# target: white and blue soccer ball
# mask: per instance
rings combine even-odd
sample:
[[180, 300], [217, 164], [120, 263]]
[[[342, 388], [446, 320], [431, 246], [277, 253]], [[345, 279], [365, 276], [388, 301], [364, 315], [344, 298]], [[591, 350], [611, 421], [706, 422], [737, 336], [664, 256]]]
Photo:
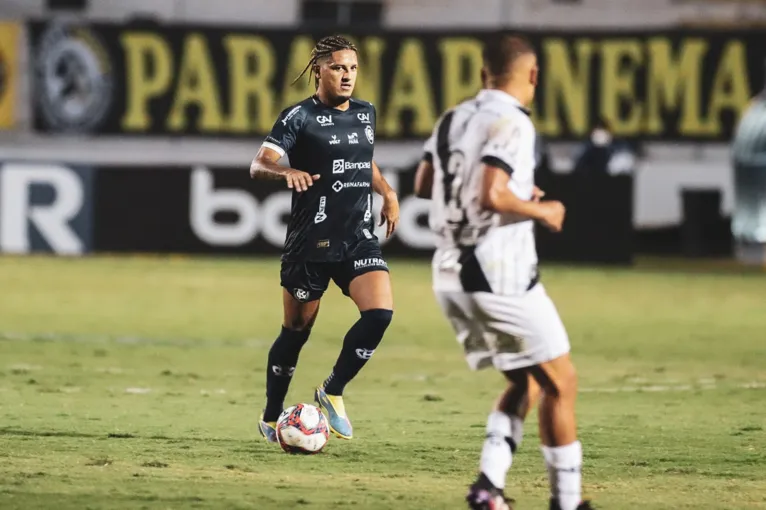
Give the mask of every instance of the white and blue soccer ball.
[[314, 454], [321, 452], [329, 440], [329, 425], [326, 417], [319, 408], [310, 404], [300, 403], [284, 410], [279, 417], [276, 426], [276, 433], [279, 444], [284, 451], [289, 453]]

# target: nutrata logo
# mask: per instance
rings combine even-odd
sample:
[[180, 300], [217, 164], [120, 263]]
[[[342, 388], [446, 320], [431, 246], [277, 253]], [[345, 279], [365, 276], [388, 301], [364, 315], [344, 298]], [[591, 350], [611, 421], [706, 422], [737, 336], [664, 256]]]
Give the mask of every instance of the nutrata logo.
[[356, 260], [354, 262], [354, 269], [360, 269], [370, 267], [383, 267], [388, 268], [387, 263], [381, 258], [368, 258]]

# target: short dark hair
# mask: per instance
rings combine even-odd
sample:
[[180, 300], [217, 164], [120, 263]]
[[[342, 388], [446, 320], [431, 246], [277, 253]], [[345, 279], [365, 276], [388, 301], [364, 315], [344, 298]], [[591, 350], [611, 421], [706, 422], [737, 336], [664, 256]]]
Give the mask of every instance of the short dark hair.
[[496, 34], [488, 39], [485, 44], [483, 52], [483, 57], [484, 65], [490, 75], [494, 77], [500, 77], [506, 75], [511, 69], [516, 60], [522, 56], [530, 53], [534, 54], [535, 50], [531, 43], [525, 38], [519, 35], [507, 34]]
[[[339, 35], [331, 35], [320, 39], [312, 51], [309, 61], [303, 71], [293, 82], [293, 84], [306, 74], [306, 72], [318, 65], [319, 60], [330, 57], [335, 51], [347, 50], [358, 51], [355, 45], [348, 39]], [[315, 77], [315, 86], [318, 87], [318, 81]]]

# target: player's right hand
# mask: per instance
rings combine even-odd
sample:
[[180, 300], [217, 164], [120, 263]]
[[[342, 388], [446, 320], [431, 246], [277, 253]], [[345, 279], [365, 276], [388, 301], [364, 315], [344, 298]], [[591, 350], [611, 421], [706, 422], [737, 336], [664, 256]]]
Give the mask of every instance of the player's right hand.
[[562, 229], [566, 211], [564, 205], [558, 201], [546, 201], [539, 204], [544, 207], [544, 212], [541, 218], [541, 223], [553, 232], [560, 232]]
[[284, 175], [288, 188], [293, 189], [298, 192], [306, 191], [309, 187], [313, 185], [313, 182], [319, 179], [320, 175], [316, 174], [312, 175], [306, 172], [300, 171], [301, 170], [290, 169], [284, 173]]

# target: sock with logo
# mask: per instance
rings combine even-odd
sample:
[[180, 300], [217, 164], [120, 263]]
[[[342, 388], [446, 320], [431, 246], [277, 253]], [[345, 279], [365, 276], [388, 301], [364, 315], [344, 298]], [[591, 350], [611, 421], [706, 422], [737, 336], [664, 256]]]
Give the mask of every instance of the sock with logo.
[[552, 499], [557, 500], [560, 510], [575, 510], [581, 502], [581, 478], [582, 448], [579, 440], [568, 445], [555, 447], [542, 446], [542, 450], [549, 475]]
[[486, 436], [481, 455], [480, 470], [484, 478], [490, 482], [495, 488], [504, 489], [507, 472], [511, 468], [513, 455], [520, 444], [523, 436], [523, 420], [516, 416], [512, 416], [500, 411], [493, 411], [488, 417], [486, 429]]
[[345, 387], [358, 373], [371, 357], [381, 341], [384, 334], [392, 319], [393, 311], [385, 309], [373, 309], [361, 312], [361, 318], [353, 325], [345, 336], [343, 346], [332, 372], [324, 384], [325, 392], [330, 395], [341, 396]]
[[282, 327], [280, 334], [269, 351], [267, 367], [267, 379], [266, 390], [267, 400], [263, 420], [267, 422], [276, 421], [283, 409], [284, 402], [298, 359], [300, 351], [309, 338], [310, 330], [298, 331]]

